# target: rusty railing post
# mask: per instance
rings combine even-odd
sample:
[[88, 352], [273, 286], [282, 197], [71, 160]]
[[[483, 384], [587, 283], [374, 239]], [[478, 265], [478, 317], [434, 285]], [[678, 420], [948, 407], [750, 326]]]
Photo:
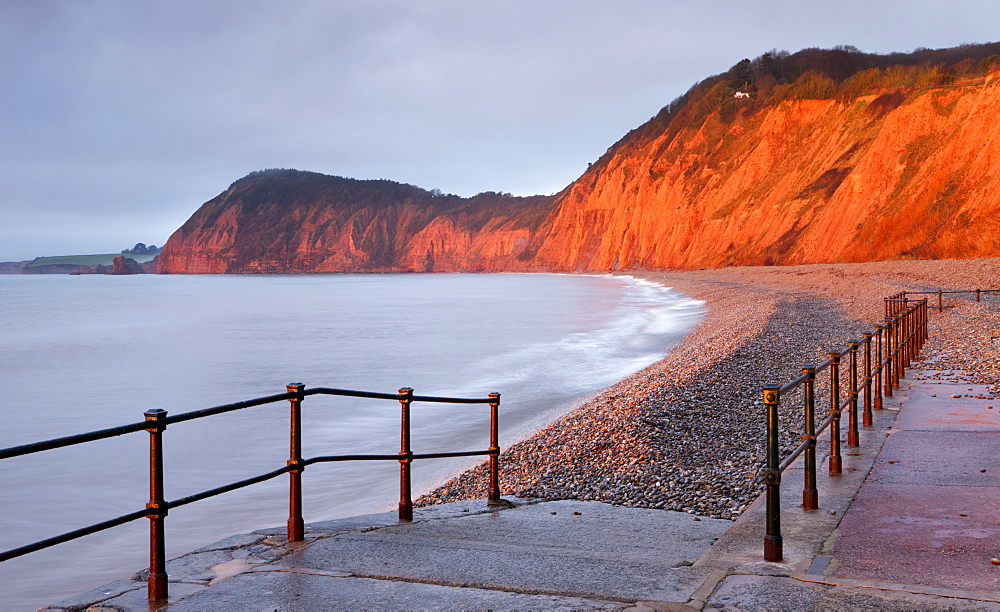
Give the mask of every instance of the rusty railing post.
[[904, 300], [903, 321], [903, 366], [902, 370], [905, 377], [905, 370], [910, 367], [914, 353], [914, 329], [913, 320], [914, 308], [910, 307], [908, 301]]
[[899, 323], [899, 332], [897, 345], [898, 357], [898, 371], [897, 384], [900, 379], [905, 378], [908, 365], [907, 358], [908, 348], [907, 325], [908, 321], [906, 309], [897, 315]]
[[804, 386], [804, 434], [801, 439], [808, 444], [804, 452], [804, 472], [803, 499], [802, 503], [804, 510], [810, 511], [818, 509], [818, 492], [816, 480], [816, 445], [815, 422], [815, 402], [814, 398], [815, 366], [805, 366], [802, 370], [807, 376]]
[[488, 505], [501, 505], [501, 496], [499, 484], [499, 457], [498, 410], [500, 402], [500, 393], [493, 392], [489, 394], [490, 402], [490, 417], [491, 421], [490, 430], [490, 445]]
[[899, 349], [902, 353], [900, 357], [902, 367], [899, 368], [900, 375], [901, 379], [906, 377], [906, 371], [910, 366], [910, 308], [908, 303], [903, 301], [903, 312], [900, 313], [900, 321], [899, 332], [900, 336]]
[[889, 353], [889, 362], [893, 365], [889, 370], [889, 385], [894, 389], [899, 389], [899, 328], [901, 324], [897, 315], [892, 315], [889, 319], [892, 323], [889, 329], [892, 336], [892, 349]]
[[878, 323], [875, 327], [875, 342], [876, 342], [874, 367], [872, 374], [874, 386], [873, 393], [873, 409], [880, 410], [883, 408], [882, 395], [882, 386], [881, 382], [882, 378], [883, 363], [882, 340], [884, 326]]
[[779, 386], [768, 386], [763, 389], [763, 397], [767, 412], [767, 461], [764, 476], [766, 488], [766, 531], [764, 541], [764, 557], [766, 561], [780, 562], [783, 558], [782, 539], [780, 528], [780, 490], [781, 474], [779, 470], [779, 425], [778, 420]]
[[856, 447], [860, 445], [859, 439], [858, 418], [858, 395], [857, 354], [859, 343], [855, 338], [848, 342], [849, 352], [849, 364], [850, 370], [848, 381], [850, 386], [849, 405], [848, 442], [848, 447]]
[[863, 367], [865, 375], [863, 384], [864, 388], [863, 409], [863, 426], [867, 427], [871, 427], [873, 423], [872, 406], [872, 387], [873, 383], [872, 364], [872, 346], [873, 332], [863, 332], [865, 348]]
[[296, 394], [290, 400], [290, 450], [287, 465], [294, 467], [289, 473], [289, 515], [287, 523], [287, 540], [293, 542], [302, 541], [304, 537], [304, 525], [302, 507], [301, 475], [304, 468], [301, 452], [301, 403], [304, 398], [304, 386], [301, 382], [286, 385], [287, 392]]
[[980, 289], [977, 289], [975, 290], [976, 294], [976, 302], [979, 303], [980, 301]]
[[888, 316], [884, 321], [884, 338], [885, 352], [883, 361], [884, 375], [884, 393], [885, 397], [892, 397], [892, 337], [893, 333], [892, 318]]
[[899, 389], [899, 381], [905, 375], [902, 370], [902, 351], [901, 347], [902, 337], [902, 317], [897, 313], [893, 318], [893, 382], [894, 388]]
[[410, 468], [413, 454], [410, 447], [410, 408], [412, 403], [413, 389], [408, 387], [399, 389], [398, 393], [401, 406], [401, 437], [399, 457], [400, 469], [400, 498], [398, 508], [398, 517], [400, 521], [412, 521], [413, 515]]
[[920, 326], [920, 331], [918, 343], [918, 353], [921, 351], [927, 338], [927, 324], [925, 306], [926, 299], [920, 301], [918, 305]]
[[929, 337], [929, 324], [928, 301], [926, 297], [921, 301], [922, 323], [923, 332], [921, 340], [921, 348], [928, 339]]
[[[930, 311], [927, 310], [927, 298], [924, 298], [923, 306], [924, 312], [924, 343], [931, 337], [931, 331], [930, 324], [931, 322]], [[921, 348], [923, 345], [921, 343]]]
[[938, 309], [939, 313], [943, 312], [943, 294], [942, 290], [938, 290]]
[[164, 498], [162, 434], [166, 427], [167, 412], [161, 409], [153, 409], [144, 412], [145, 421], [150, 423], [146, 430], [150, 433], [149, 442], [149, 501], [145, 507], [151, 511], [146, 515], [150, 522], [150, 555], [149, 574], [147, 584], [148, 589], [147, 600], [152, 601], [165, 601], [168, 597], [168, 578], [166, 572], [164, 521], [168, 511], [168, 507]]
[[830, 426], [830, 445], [829, 468], [830, 474], [841, 474], [842, 468], [842, 459], [840, 451], [840, 421], [841, 417], [840, 402], [839, 369], [841, 354], [837, 352], [830, 352], [831, 390], [830, 388], [831, 400], [830, 412], [832, 418]]
[[920, 334], [917, 340], [917, 352], [924, 350], [924, 344], [927, 340], [927, 311], [924, 307], [927, 301], [927, 298], [921, 300], [917, 305], [917, 310], [920, 314], [919, 318], [920, 322]]

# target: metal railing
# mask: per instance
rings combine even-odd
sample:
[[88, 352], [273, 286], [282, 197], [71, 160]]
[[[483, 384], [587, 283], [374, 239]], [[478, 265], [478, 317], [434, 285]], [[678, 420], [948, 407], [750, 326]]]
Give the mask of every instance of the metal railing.
[[[900, 300], [905, 299], [907, 295], [937, 295], [937, 308], [938, 312], [943, 312], [944, 306], [943, 298], [945, 295], [966, 293], [970, 294], [975, 293], [977, 303], [981, 302], [981, 298], [982, 294], [996, 293], [1000, 293], [1000, 289], [976, 289], [972, 290], [950, 290], [926, 291], [922, 292], [908, 291], [901, 292], [890, 297], [891, 299]], [[888, 304], [885, 316], [889, 316]]]
[[[766, 503], [764, 558], [768, 561], [781, 561], [783, 557], [780, 523], [780, 485], [782, 472], [803, 454], [804, 474], [802, 507], [806, 510], [816, 510], [819, 506], [816, 460], [817, 439], [828, 427], [830, 432], [828, 472], [832, 475], [842, 474], [841, 435], [841, 420], [844, 410], [848, 413], [847, 447], [860, 446], [858, 409], [860, 398], [862, 407], [861, 426], [870, 427], [873, 422], [873, 410], [883, 409], [883, 396], [891, 397], [901, 378], [927, 339], [928, 299], [910, 300], [901, 294], [884, 299], [886, 316], [883, 323], [875, 325], [873, 331], [864, 332], [861, 340], [851, 339], [844, 348], [827, 353], [829, 357], [823, 364], [804, 366], [800, 376], [782, 386], [770, 385], [762, 388], [767, 417], [767, 455], [764, 476]], [[803, 428], [802, 441], [784, 460], [780, 460], [779, 421], [779, 407], [782, 396], [803, 387]], [[815, 424], [815, 391], [817, 375], [829, 371], [829, 415], [820, 425]]]
[[[842, 470], [840, 422], [843, 411], [847, 409], [849, 417], [847, 443], [849, 447], [859, 446], [858, 399], [863, 398], [862, 427], [871, 427], [873, 420], [872, 409], [883, 409], [883, 396], [891, 397], [901, 378], [928, 338], [928, 298], [913, 300], [906, 296], [917, 295], [937, 296], [937, 311], [944, 311], [944, 295], [973, 294], [979, 303], [983, 294], [1000, 294], [1000, 289], [974, 289], [970, 290], [907, 291], [900, 292], [884, 299], [884, 322], [874, 326], [874, 331], [864, 332], [862, 340], [850, 340], [847, 347], [829, 353], [829, 359], [818, 366], [804, 366], [799, 377], [782, 386], [772, 385], [764, 387], [763, 396], [767, 414], [767, 455], [764, 475], [766, 502], [764, 557], [766, 561], [781, 561], [783, 557], [780, 524], [780, 485], [782, 472], [803, 454], [804, 481], [802, 506], [806, 511], [819, 508], [818, 491], [816, 485], [816, 457], [817, 437], [829, 427], [830, 435], [829, 474], [838, 476]], [[803, 387], [803, 426], [802, 443], [780, 461], [779, 421], [778, 410], [783, 395]], [[816, 376], [825, 370], [829, 370], [830, 415], [817, 427], [815, 423], [815, 394]], [[843, 379], [841, 368], [846, 354], [848, 371], [846, 395], [841, 395]]]
[[[500, 505], [498, 422], [500, 393], [490, 393], [487, 398], [467, 398], [416, 396], [411, 388], [402, 388], [395, 394], [318, 387], [307, 389], [301, 382], [287, 385], [284, 393], [168, 416], [166, 410], [156, 409], [143, 412], [145, 421], [35, 443], [0, 449], [0, 460], [143, 431], [149, 432], [149, 500], [143, 509], [16, 548], [0, 552], [0, 562], [24, 555], [146, 517], [150, 522], [150, 562], [148, 582], [148, 600], [165, 601], [168, 596], [164, 531], [164, 522], [169, 510], [277, 477], [289, 473], [289, 517], [287, 523], [287, 540], [301, 542], [304, 538], [301, 475], [306, 466], [316, 463], [348, 461], [398, 461], [400, 465], [400, 492], [398, 515], [400, 522], [413, 521], [413, 507], [411, 488], [410, 465], [416, 459], [480, 456], [489, 456], [488, 504]], [[285, 400], [290, 404], [290, 453], [285, 466], [270, 472], [171, 501], [164, 500], [164, 482], [162, 437], [168, 425]], [[311, 395], [328, 395], [399, 401], [401, 413], [400, 449], [399, 454], [318, 456], [306, 459], [301, 457], [301, 411], [304, 398]], [[485, 450], [414, 454], [410, 441], [410, 414], [412, 402], [464, 404], [488, 404], [490, 408], [490, 447]]]

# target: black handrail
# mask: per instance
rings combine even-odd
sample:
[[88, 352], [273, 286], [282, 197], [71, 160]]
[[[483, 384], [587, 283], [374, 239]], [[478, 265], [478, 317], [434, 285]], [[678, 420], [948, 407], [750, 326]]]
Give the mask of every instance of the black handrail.
[[[142, 431], [150, 433], [150, 498], [144, 509], [12, 549], [0, 552], [0, 562], [28, 554], [146, 517], [150, 520], [150, 563], [148, 583], [148, 600], [163, 601], [168, 597], [163, 521], [169, 510], [278, 477], [289, 473], [289, 513], [287, 536], [289, 541], [302, 541], [304, 537], [301, 497], [301, 473], [308, 464], [348, 461], [398, 461], [400, 465], [400, 498], [398, 514], [400, 522], [411, 521], [413, 508], [409, 467], [412, 460], [478, 456], [489, 456], [488, 504], [500, 505], [498, 423], [499, 393], [491, 393], [485, 398], [464, 398], [414, 395], [411, 388], [402, 388], [395, 394], [320, 387], [307, 389], [300, 383], [286, 385], [286, 392], [169, 416], [161, 409], [144, 412], [145, 421], [33, 443], [0, 449], [0, 460]], [[169, 425], [285, 400], [290, 402], [290, 457], [284, 466], [275, 470], [171, 501], [163, 500], [162, 434]], [[401, 449], [398, 454], [321, 456], [305, 459], [301, 457], [301, 402], [310, 395], [327, 395], [399, 401], [401, 409]], [[463, 404], [487, 404], [490, 408], [490, 448], [483, 450], [413, 454], [409, 440], [409, 413], [412, 402]]]
[[52, 439], [45, 441], [0, 449], [0, 459], [4, 459], [88, 442], [95, 441], [146, 430], [148, 426], [146, 421], [132, 424]]

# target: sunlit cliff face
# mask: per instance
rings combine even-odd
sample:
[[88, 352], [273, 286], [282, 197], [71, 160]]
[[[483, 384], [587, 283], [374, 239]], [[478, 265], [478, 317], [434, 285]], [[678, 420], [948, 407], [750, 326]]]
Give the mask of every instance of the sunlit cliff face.
[[246, 178], [204, 206], [170, 238], [160, 258], [160, 272], [511, 271], [593, 271], [866, 261], [908, 258], [962, 258], [1000, 256], [1000, 73], [943, 86], [889, 91], [846, 100], [793, 100], [723, 119], [718, 112], [685, 129], [629, 136], [558, 196], [530, 198], [485, 194], [472, 199], [438, 196], [394, 183], [353, 181], [305, 173]]
[[595, 167], [574, 184], [558, 205], [552, 232], [537, 255], [540, 263], [559, 269], [703, 268], [742, 265], [842, 262], [913, 258], [964, 258], [1000, 255], [1000, 120], [1000, 78], [986, 78], [974, 82], [910, 93], [891, 109], [874, 103], [875, 95], [842, 102], [831, 100], [788, 101], [725, 125], [716, 114], [698, 128], [686, 130], [671, 138], [665, 134], [639, 146], [622, 145], [603, 167]]
[[159, 273], [389, 272], [522, 271], [533, 269], [532, 255], [539, 245], [540, 225], [551, 211], [553, 197], [518, 198], [489, 192], [472, 198], [436, 195], [411, 186], [385, 181], [360, 181], [296, 171], [258, 173], [234, 183], [227, 191], [202, 206], [169, 240], [160, 256]]

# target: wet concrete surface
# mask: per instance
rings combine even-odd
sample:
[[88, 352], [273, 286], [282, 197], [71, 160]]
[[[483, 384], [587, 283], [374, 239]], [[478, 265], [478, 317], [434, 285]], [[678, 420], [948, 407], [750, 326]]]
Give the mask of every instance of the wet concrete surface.
[[[171, 610], [453, 609], [619, 609], [641, 601], [687, 603], [713, 572], [691, 567], [732, 525], [732, 521], [697, 517], [681, 512], [618, 507], [598, 502], [515, 500], [516, 508], [494, 509], [481, 500], [416, 509], [413, 523], [399, 523], [391, 513], [309, 524], [306, 542], [288, 543], [279, 528], [231, 538], [168, 562]], [[116, 582], [58, 604], [57, 610], [97, 604], [114, 610], [142, 610], [147, 608], [145, 584], [140, 575], [137, 580]]]
[[909, 383], [901, 410], [873, 470], [842, 521], [834, 547], [831, 577], [866, 579], [985, 592], [1000, 592], [1000, 566], [992, 561], [1000, 558], [1000, 401], [981, 398], [986, 388], [962, 382], [919, 381]]
[[706, 609], [721, 610], [780, 610], [799, 611], [864, 610], [869, 611], [884, 610], [931, 611], [954, 610], [1000, 610], [1000, 603], [940, 594], [910, 592], [902, 584], [898, 590], [884, 584], [881, 588], [868, 585], [826, 583], [802, 580], [789, 577], [769, 577], [742, 575], [735, 575], [727, 578], [714, 593]]
[[[479, 514], [449, 521], [432, 521], [411, 525], [399, 525], [365, 533], [347, 534], [311, 546], [284, 559], [282, 563], [304, 567], [338, 568], [355, 576], [372, 576], [541, 593], [557, 593], [630, 602], [636, 599], [686, 601], [705, 577], [689, 567], [731, 524], [730, 520], [700, 519], [681, 513], [616, 507], [601, 503], [570, 500], [532, 505], [501, 512]], [[649, 537], [654, 531], [659, 533], [656, 541]]]

